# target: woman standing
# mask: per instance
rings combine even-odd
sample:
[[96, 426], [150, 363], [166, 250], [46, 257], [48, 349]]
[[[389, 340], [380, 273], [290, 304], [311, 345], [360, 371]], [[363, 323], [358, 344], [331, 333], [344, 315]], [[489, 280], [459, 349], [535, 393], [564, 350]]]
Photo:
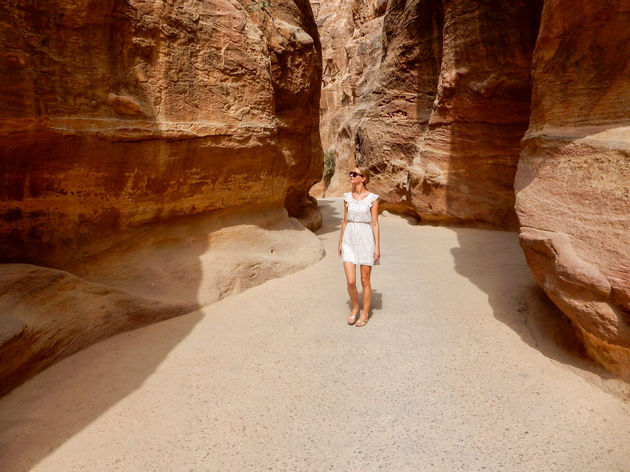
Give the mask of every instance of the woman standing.
[[[353, 307], [351, 312], [347, 319], [348, 324], [361, 327], [366, 325], [368, 321], [372, 290], [370, 280], [372, 266], [380, 257], [379, 229], [378, 218], [378, 200], [379, 196], [368, 191], [366, 187], [369, 182], [369, 169], [355, 167], [350, 173], [350, 181], [353, 190], [344, 194], [344, 216], [338, 246], [338, 251], [343, 263], [347, 282], [347, 288]], [[359, 308], [358, 292], [356, 285], [356, 265], [360, 266], [361, 281], [363, 289], [363, 309], [357, 323]]]

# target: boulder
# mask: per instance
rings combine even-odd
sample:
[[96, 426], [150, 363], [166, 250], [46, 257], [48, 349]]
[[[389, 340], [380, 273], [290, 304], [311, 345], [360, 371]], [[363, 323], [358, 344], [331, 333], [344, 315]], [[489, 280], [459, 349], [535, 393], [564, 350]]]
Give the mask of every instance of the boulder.
[[597, 2], [557, 0], [545, 3], [532, 69], [533, 88], [531, 121], [524, 139], [515, 182], [516, 206], [520, 228], [520, 241], [533, 274], [548, 295], [567, 315], [578, 329], [589, 354], [611, 370], [630, 379], [630, 142], [630, 64], [626, 59], [630, 54], [630, 7], [618, 1]]

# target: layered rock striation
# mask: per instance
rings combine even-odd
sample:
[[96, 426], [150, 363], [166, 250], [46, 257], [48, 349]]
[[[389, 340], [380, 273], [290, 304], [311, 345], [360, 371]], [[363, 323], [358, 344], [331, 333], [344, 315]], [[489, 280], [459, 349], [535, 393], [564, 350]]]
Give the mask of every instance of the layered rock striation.
[[[308, 189], [321, 178], [322, 153], [319, 132], [321, 50], [312, 11], [307, 0], [275, 0], [271, 3], [245, 0], [188, 1], [138, 0], [33, 2], [16, 0], [0, 6], [0, 262], [37, 264], [48, 269], [20, 264], [3, 267], [0, 273], [5, 290], [0, 297], [6, 328], [0, 349], [9, 350], [16, 364], [3, 366], [3, 385], [13, 384], [58, 358], [112, 333], [194, 309], [240, 289], [312, 263], [323, 255], [320, 242], [290, 216], [315, 229], [322, 220]], [[31, 293], [40, 278], [41, 306], [19, 293]], [[61, 283], [68, 291], [60, 303], [47, 299]], [[69, 293], [88, 305], [69, 309], [73, 298]], [[91, 316], [77, 320], [87, 308]], [[57, 320], [53, 331], [47, 318]]]
[[331, 196], [348, 191], [347, 171], [356, 165], [368, 166], [372, 172], [371, 190], [381, 195], [382, 206], [427, 221], [519, 229], [521, 244], [536, 280], [575, 324], [590, 354], [611, 370], [630, 377], [630, 210], [630, 103], [629, 36], [630, 10], [624, 2], [608, 0], [602, 2], [553, 0], [511, 2], [500, 0], [485, 2], [438, 0], [342, 0], [331, 3], [313, 1], [322, 38], [324, 79], [321, 105], [323, 149], [336, 152], [336, 174], [326, 189], [321, 183], [311, 192]]
[[[367, 10], [381, 16], [372, 20], [371, 28], [382, 26], [381, 33], [363, 37], [360, 29], [326, 27], [332, 21], [319, 12], [325, 69], [322, 97], [322, 142], [337, 153], [337, 178], [333, 177], [327, 195], [337, 194], [347, 187], [345, 175], [353, 165], [365, 165], [372, 169], [374, 190], [382, 195], [384, 206], [430, 221], [487, 225], [506, 228], [515, 227], [513, 183], [519, 152], [519, 144], [529, 119], [530, 84], [529, 71], [532, 53], [538, 29], [540, 2], [517, 1], [461, 2], [430, 0], [375, 2], [357, 0], [353, 2], [340, 2], [335, 24], [342, 23], [343, 12]], [[367, 66], [361, 71], [339, 60], [343, 31], [350, 45], [362, 37]], [[344, 85], [352, 79], [364, 86], [354, 90], [353, 100], [344, 100]], [[326, 85], [326, 67], [339, 70], [336, 85]], [[348, 3], [353, 7], [343, 8]]]
[[335, 2], [311, 0], [316, 17], [322, 43], [323, 65], [320, 126], [323, 149], [334, 157], [336, 170], [330, 182], [320, 184], [315, 191], [315, 195], [340, 195], [346, 190], [347, 184], [346, 171], [354, 167], [354, 139], [357, 123], [365, 109], [361, 99], [371, 91], [377, 78], [382, 56], [383, 23], [387, 2], [383, 0], [342, 0]]
[[630, 6], [618, 1], [588, 2], [546, 1], [533, 60], [533, 90], [531, 122], [525, 135], [515, 183], [517, 212], [520, 224], [520, 240], [532, 272], [551, 299], [570, 317], [581, 333], [588, 352], [608, 368], [630, 378], [630, 115], [630, 29]]
[[2, 54], [0, 148], [2, 152], [1, 166], [0, 241], [2, 260], [42, 261], [59, 246], [80, 245], [100, 234], [176, 217], [265, 202], [270, 206], [286, 206], [293, 217], [301, 215], [309, 186], [320, 177], [321, 155], [317, 134], [320, 63], [316, 29], [307, 3], [286, 1], [262, 11], [248, 8], [254, 2], [227, 0], [209, 2], [118, 1], [106, 2], [13, 2], [2, 6]]

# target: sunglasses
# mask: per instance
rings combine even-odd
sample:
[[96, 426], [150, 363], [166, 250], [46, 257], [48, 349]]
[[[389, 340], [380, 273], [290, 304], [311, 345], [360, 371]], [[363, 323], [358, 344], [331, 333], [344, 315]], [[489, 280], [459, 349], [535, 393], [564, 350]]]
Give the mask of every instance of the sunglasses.
[[364, 177], [364, 175], [357, 172], [352, 171], [350, 172], [349, 173], [350, 177], [354, 178], [358, 176]]

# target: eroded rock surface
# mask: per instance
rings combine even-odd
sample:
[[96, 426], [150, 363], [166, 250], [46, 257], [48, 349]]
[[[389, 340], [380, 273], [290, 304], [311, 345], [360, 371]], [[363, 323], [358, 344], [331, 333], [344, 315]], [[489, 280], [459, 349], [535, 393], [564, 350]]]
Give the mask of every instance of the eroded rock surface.
[[337, 152], [336, 173], [327, 189], [320, 183], [311, 192], [334, 197], [348, 190], [347, 171], [358, 164], [367, 166], [373, 171], [371, 190], [381, 195], [382, 206], [430, 222], [478, 224], [520, 229], [521, 243], [538, 282], [578, 328], [591, 355], [612, 370], [627, 375], [630, 371], [630, 210], [630, 122], [629, 37], [630, 9], [621, 1], [590, 2], [544, 1], [502, 1], [390, 0], [384, 3], [367, 0], [313, 1], [323, 42], [324, 82], [321, 105], [323, 149]]
[[[323, 46], [324, 88], [322, 95], [322, 138], [325, 148], [337, 151], [337, 170], [326, 195], [338, 194], [347, 188], [346, 172], [356, 164], [367, 165], [373, 172], [373, 191], [381, 194], [384, 206], [431, 221], [488, 224], [497, 227], [515, 227], [513, 184], [519, 152], [519, 142], [528, 124], [530, 93], [529, 67], [538, 28], [540, 3], [527, 1], [457, 2], [430, 0], [375, 2], [358, 0], [351, 2], [338, 2], [335, 16], [327, 17], [323, 5], [318, 14]], [[361, 35], [362, 30], [348, 20], [348, 13], [363, 9], [382, 15], [369, 24], [372, 29], [382, 26], [381, 34]], [[357, 38], [362, 38], [364, 70], [355, 68], [339, 60], [344, 43], [353, 45]], [[339, 70], [336, 85], [326, 85], [326, 70]], [[364, 86], [352, 89], [353, 95], [345, 91], [352, 79]], [[326, 27], [332, 19], [346, 27]]]
[[338, 196], [347, 190], [347, 170], [354, 168], [354, 148], [353, 139], [358, 123], [366, 107], [361, 105], [362, 96], [369, 96], [377, 78], [383, 50], [382, 46], [383, 24], [387, 1], [379, 0], [357, 0], [319, 1], [311, 0], [316, 15], [322, 43], [323, 64], [320, 127], [323, 149], [334, 154], [336, 161], [336, 171], [328, 185], [319, 185], [319, 192], [315, 189], [314, 194], [319, 196], [325, 193], [330, 196]]
[[279, 277], [306, 267], [324, 257], [323, 249], [318, 238], [282, 209], [270, 210], [256, 208], [240, 212], [225, 212], [221, 215], [198, 215], [171, 222], [137, 228], [115, 239], [82, 248], [73, 259], [65, 260], [66, 271], [25, 264], [0, 264], [0, 356], [3, 360], [0, 370], [0, 395], [36, 372], [56, 361], [108, 336], [167, 318], [189, 312], [272, 278]]
[[[321, 224], [321, 215], [307, 189], [321, 178], [321, 145], [318, 126], [321, 67], [320, 45], [312, 11], [307, 0], [274, 0], [273, 5], [247, 0], [188, 1], [139, 0], [34, 2], [18, 0], [0, 5], [0, 262], [40, 264], [57, 270], [10, 265], [2, 269], [2, 316], [7, 320], [0, 351], [11, 350], [13, 363], [4, 366], [9, 384], [111, 333], [181, 313], [275, 276], [301, 268], [323, 257], [320, 242], [290, 215], [313, 229]], [[38, 277], [42, 283], [33, 301], [19, 293], [36, 289]], [[63, 278], [64, 296], [55, 299], [59, 277]], [[91, 286], [107, 287], [96, 294]]]
[[558, 0], [545, 3], [533, 64], [533, 91], [531, 123], [524, 139], [516, 177], [516, 207], [521, 228], [520, 239], [530, 267], [538, 282], [559, 307], [571, 318], [582, 334], [589, 353], [610, 369], [630, 378], [630, 116], [630, 29], [630, 8], [622, 2], [572, 2]]
[[222, 0], [210, 2], [157, 1], [51, 2], [38, 6], [24, 0], [2, 5], [2, 54], [0, 148], [1, 204], [0, 246], [3, 260], [45, 260], [48, 252], [66, 244], [83, 244], [98, 234], [176, 217], [264, 202], [270, 207], [286, 205], [293, 217], [300, 215], [309, 186], [318, 179], [321, 172], [317, 106], [320, 68], [317, 35], [307, 2], [284, 1], [263, 11], [250, 11], [248, 1]]

